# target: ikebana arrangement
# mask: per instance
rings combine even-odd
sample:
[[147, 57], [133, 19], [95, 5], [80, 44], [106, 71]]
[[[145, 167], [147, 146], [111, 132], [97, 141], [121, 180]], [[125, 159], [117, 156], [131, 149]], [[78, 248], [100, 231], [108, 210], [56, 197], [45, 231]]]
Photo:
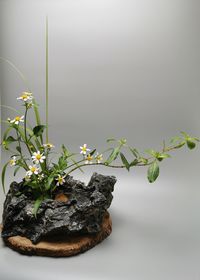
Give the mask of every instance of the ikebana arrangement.
[[[111, 233], [111, 220], [107, 211], [111, 204], [113, 198], [112, 193], [117, 179], [113, 176], [105, 176], [94, 172], [88, 185], [72, 178], [71, 174], [78, 169], [82, 172], [84, 167], [94, 165], [112, 168], [124, 168], [128, 170], [137, 167], [147, 167], [147, 179], [151, 184], [158, 178], [160, 163], [171, 156], [170, 152], [186, 146], [190, 149], [194, 149], [199, 139], [191, 136], [184, 132], [170, 140], [167, 146], [164, 140], [161, 151], [151, 149], [141, 153], [134, 147], [130, 146], [125, 138], [117, 140], [113, 138], [106, 139], [109, 146], [103, 151], [99, 151], [96, 147], [90, 147], [86, 144], [82, 144], [74, 153], [63, 144], [57, 158], [54, 153], [55, 145], [49, 141], [48, 130], [48, 31], [47, 28], [46, 41], [46, 122], [42, 123], [40, 118], [39, 107], [33, 94], [30, 90], [24, 92], [15, 98], [22, 104], [23, 111], [9, 107], [16, 115], [3, 121], [7, 126], [1, 144], [4, 149], [9, 155], [9, 159], [2, 168], [2, 186], [5, 193], [6, 191], [5, 181], [7, 168], [11, 168], [15, 177], [20, 168], [24, 170], [24, 176], [21, 182], [15, 182], [11, 184], [4, 203], [2, 227], [2, 238], [8, 246], [24, 254], [33, 254], [51, 256], [69, 256], [85, 251], [100, 242]], [[33, 127], [29, 121], [29, 110], [34, 110], [36, 123]], [[6, 61], [16, 69], [20, 76], [24, 78], [23, 74], [10, 62]], [[127, 160], [127, 151], [129, 155]]]

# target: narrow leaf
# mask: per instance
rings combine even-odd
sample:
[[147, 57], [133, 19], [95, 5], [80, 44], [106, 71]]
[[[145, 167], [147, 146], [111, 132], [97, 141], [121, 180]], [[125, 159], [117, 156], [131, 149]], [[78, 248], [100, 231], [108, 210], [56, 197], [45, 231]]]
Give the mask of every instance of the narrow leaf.
[[95, 149], [90, 153], [91, 157], [96, 151], [96, 149]]
[[15, 137], [10, 136], [5, 140], [8, 142], [14, 142], [18, 140], [14, 138]]
[[133, 160], [129, 165], [130, 167], [135, 166], [137, 165], [138, 161], [137, 159]]
[[16, 150], [20, 153], [21, 153], [21, 147], [20, 146], [16, 146]]
[[116, 141], [117, 140], [113, 138], [109, 138], [105, 141], [108, 143]]
[[120, 155], [122, 162], [125, 166], [128, 171], [130, 170], [130, 166], [129, 163], [123, 153], [120, 153]]
[[7, 167], [9, 163], [8, 161], [3, 167], [2, 172], [2, 176], [1, 174], [2, 180], [2, 184], [4, 195], [5, 193], [5, 175]]
[[20, 166], [19, 166], [15, 168], [14, 173], [14, 175], [15, 177], [20, 168]]
[[40, 196], [35, 202], [34, 204], [33, 213], [36, 218], [37, 214], [37, 213], [40, 206], [43, 200], [42, 196], [41, 198]]
[[129, 148], [133, 155], [137, 158], [139, 157], [139, 153], [137, 149], [135, 148], [133, 148], [129, 147]]
[[177, 136], [173, 137], [172, 137], [170, 141], [171, 144], [173, 144], [181, 140], [181, 137]]
[[119, 154], [120, 148], [121, 147], [116, 147], [116, 149], [115, 147], [106, 161], [106, 162], [104, 163], [109, 164], [115, 160]]
[[45, 189], [48, 190], [51, 188], [51, 185], [54, 179], [54, 176], [50, 176], [47, 181], [45, 185]]

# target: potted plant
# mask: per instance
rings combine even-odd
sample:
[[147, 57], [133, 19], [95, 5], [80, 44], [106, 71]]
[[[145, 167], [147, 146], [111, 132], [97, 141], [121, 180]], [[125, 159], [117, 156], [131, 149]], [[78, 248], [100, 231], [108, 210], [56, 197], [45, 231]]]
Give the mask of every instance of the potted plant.
[[[173, 137], [168, 145], [164, 142], [161, 151], [149, 150], [142, 153], [128, 144], [124, 137], [118, 140], [111, 138], [106, 140], [109, 146], [104, 151], [100, 151], [94, 147], [89, 147], [83, 143], [74, 153], [63, 144], [58, 159], [54, 161], [53, 152], [55, 148], [48, 136], [48, 31], [47, 29], [46, 41], [46, 123], [41, 122], [38, 106], [34, 94], [28, 89], [19, 96], [16, 96], [17, 101], [21, 103], [23, 111], [17, 111], [16, 115], [4, 121], [7, 126], [1, 144], [10, 157], [2, 168], [2, 185], [5, 194], [6, 192], [5, 181], [7, 168], [13, 168], [14, 177], [20, 169], [24, 169], [24, 176], [20, 182], [12, 182], [9, 189], [4, 203], [2, 227], [2, 237], [7, 245], [21, 253], [54, 256], [68, 256], [82, 252], [94, 246], [108, 236], [111, 232], [111, 220], [107, 211], [111, 204], [113, 198], [112, 193], [117, 179], [113, 176], [105, 176], [94, 172], [88, 185], [76, 180], [71, 176], [75, 170], [95, 165], [111, 168], [123, 168], [129, 170], [136, 167], [147, 167], [147, 179], [151, 184], [159, 177], [159, 164], [171, 156], [171, 152], [186, 146], [190, 149], [194, 149], [199, 139], [182, 131], [178, 137]], [[32, 109], [35, 114], [35, 126], [30, 125], [29, 113]], [[14, 67], [25, 81], [24, 75], [11, 62], [7, 60], [10, 65]], [[128, 161], [126, 153], [130, 153], [132, 159]]]

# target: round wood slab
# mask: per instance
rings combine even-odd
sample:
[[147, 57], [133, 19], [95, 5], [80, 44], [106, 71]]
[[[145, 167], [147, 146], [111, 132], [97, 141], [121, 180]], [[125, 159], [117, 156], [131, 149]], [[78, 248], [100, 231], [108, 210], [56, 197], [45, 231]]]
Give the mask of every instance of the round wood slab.
[[22, 254], [28, 255], [32, 255], [54, 257], [66, 257], [76, 255], [84, 252], [90, 249], [102, 241], [111, 234], [112, 228], [112, 224], [110, 216], [108, 212], [105, 215], [102, 225], [102, 228], [100, 232], [94, 235], [84, 234], [86, 235], [65, 237], [64, 236], [47, 238], [41, 241], [35, 245], [28, 239], [26, 237], [18, 236], [11, 237], [4, 239], [5, 244], [12, 249]]

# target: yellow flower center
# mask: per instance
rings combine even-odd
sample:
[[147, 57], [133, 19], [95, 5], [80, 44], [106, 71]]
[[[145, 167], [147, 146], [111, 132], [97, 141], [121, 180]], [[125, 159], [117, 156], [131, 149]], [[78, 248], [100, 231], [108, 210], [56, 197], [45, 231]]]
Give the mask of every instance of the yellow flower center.
[[20, 116], [16, 116], [15, 119], [15, 121], [20, 121], [21, 117]]
[[58, 177], [58, 180], [59, 184], [63, 183], [63, 178], [62, 177]]
[[29, 95], [25, 94], [20, 97], [24, 100], [28, 98], [28, 96]]
[[85, 152], [87, 151], [87, 147], [82, 147], [82, 151]]
[[31, 169], [31, 173], [32, 171], [33, 173], [37, 170], [36, 169], [35, 167], [31, 167], [30, 171]]
[[86, 159], [89, 161], [90, 161], [94, 158], [90, 155], [88, 155]]
[[36, 157], [37, 160], [40, 160], [41, 159], [41, 155], [39, 154], [37, 154]]
[[50, 143], [48, 143], [46, 144], [47, 148], [52, 148], [53, 145]]

